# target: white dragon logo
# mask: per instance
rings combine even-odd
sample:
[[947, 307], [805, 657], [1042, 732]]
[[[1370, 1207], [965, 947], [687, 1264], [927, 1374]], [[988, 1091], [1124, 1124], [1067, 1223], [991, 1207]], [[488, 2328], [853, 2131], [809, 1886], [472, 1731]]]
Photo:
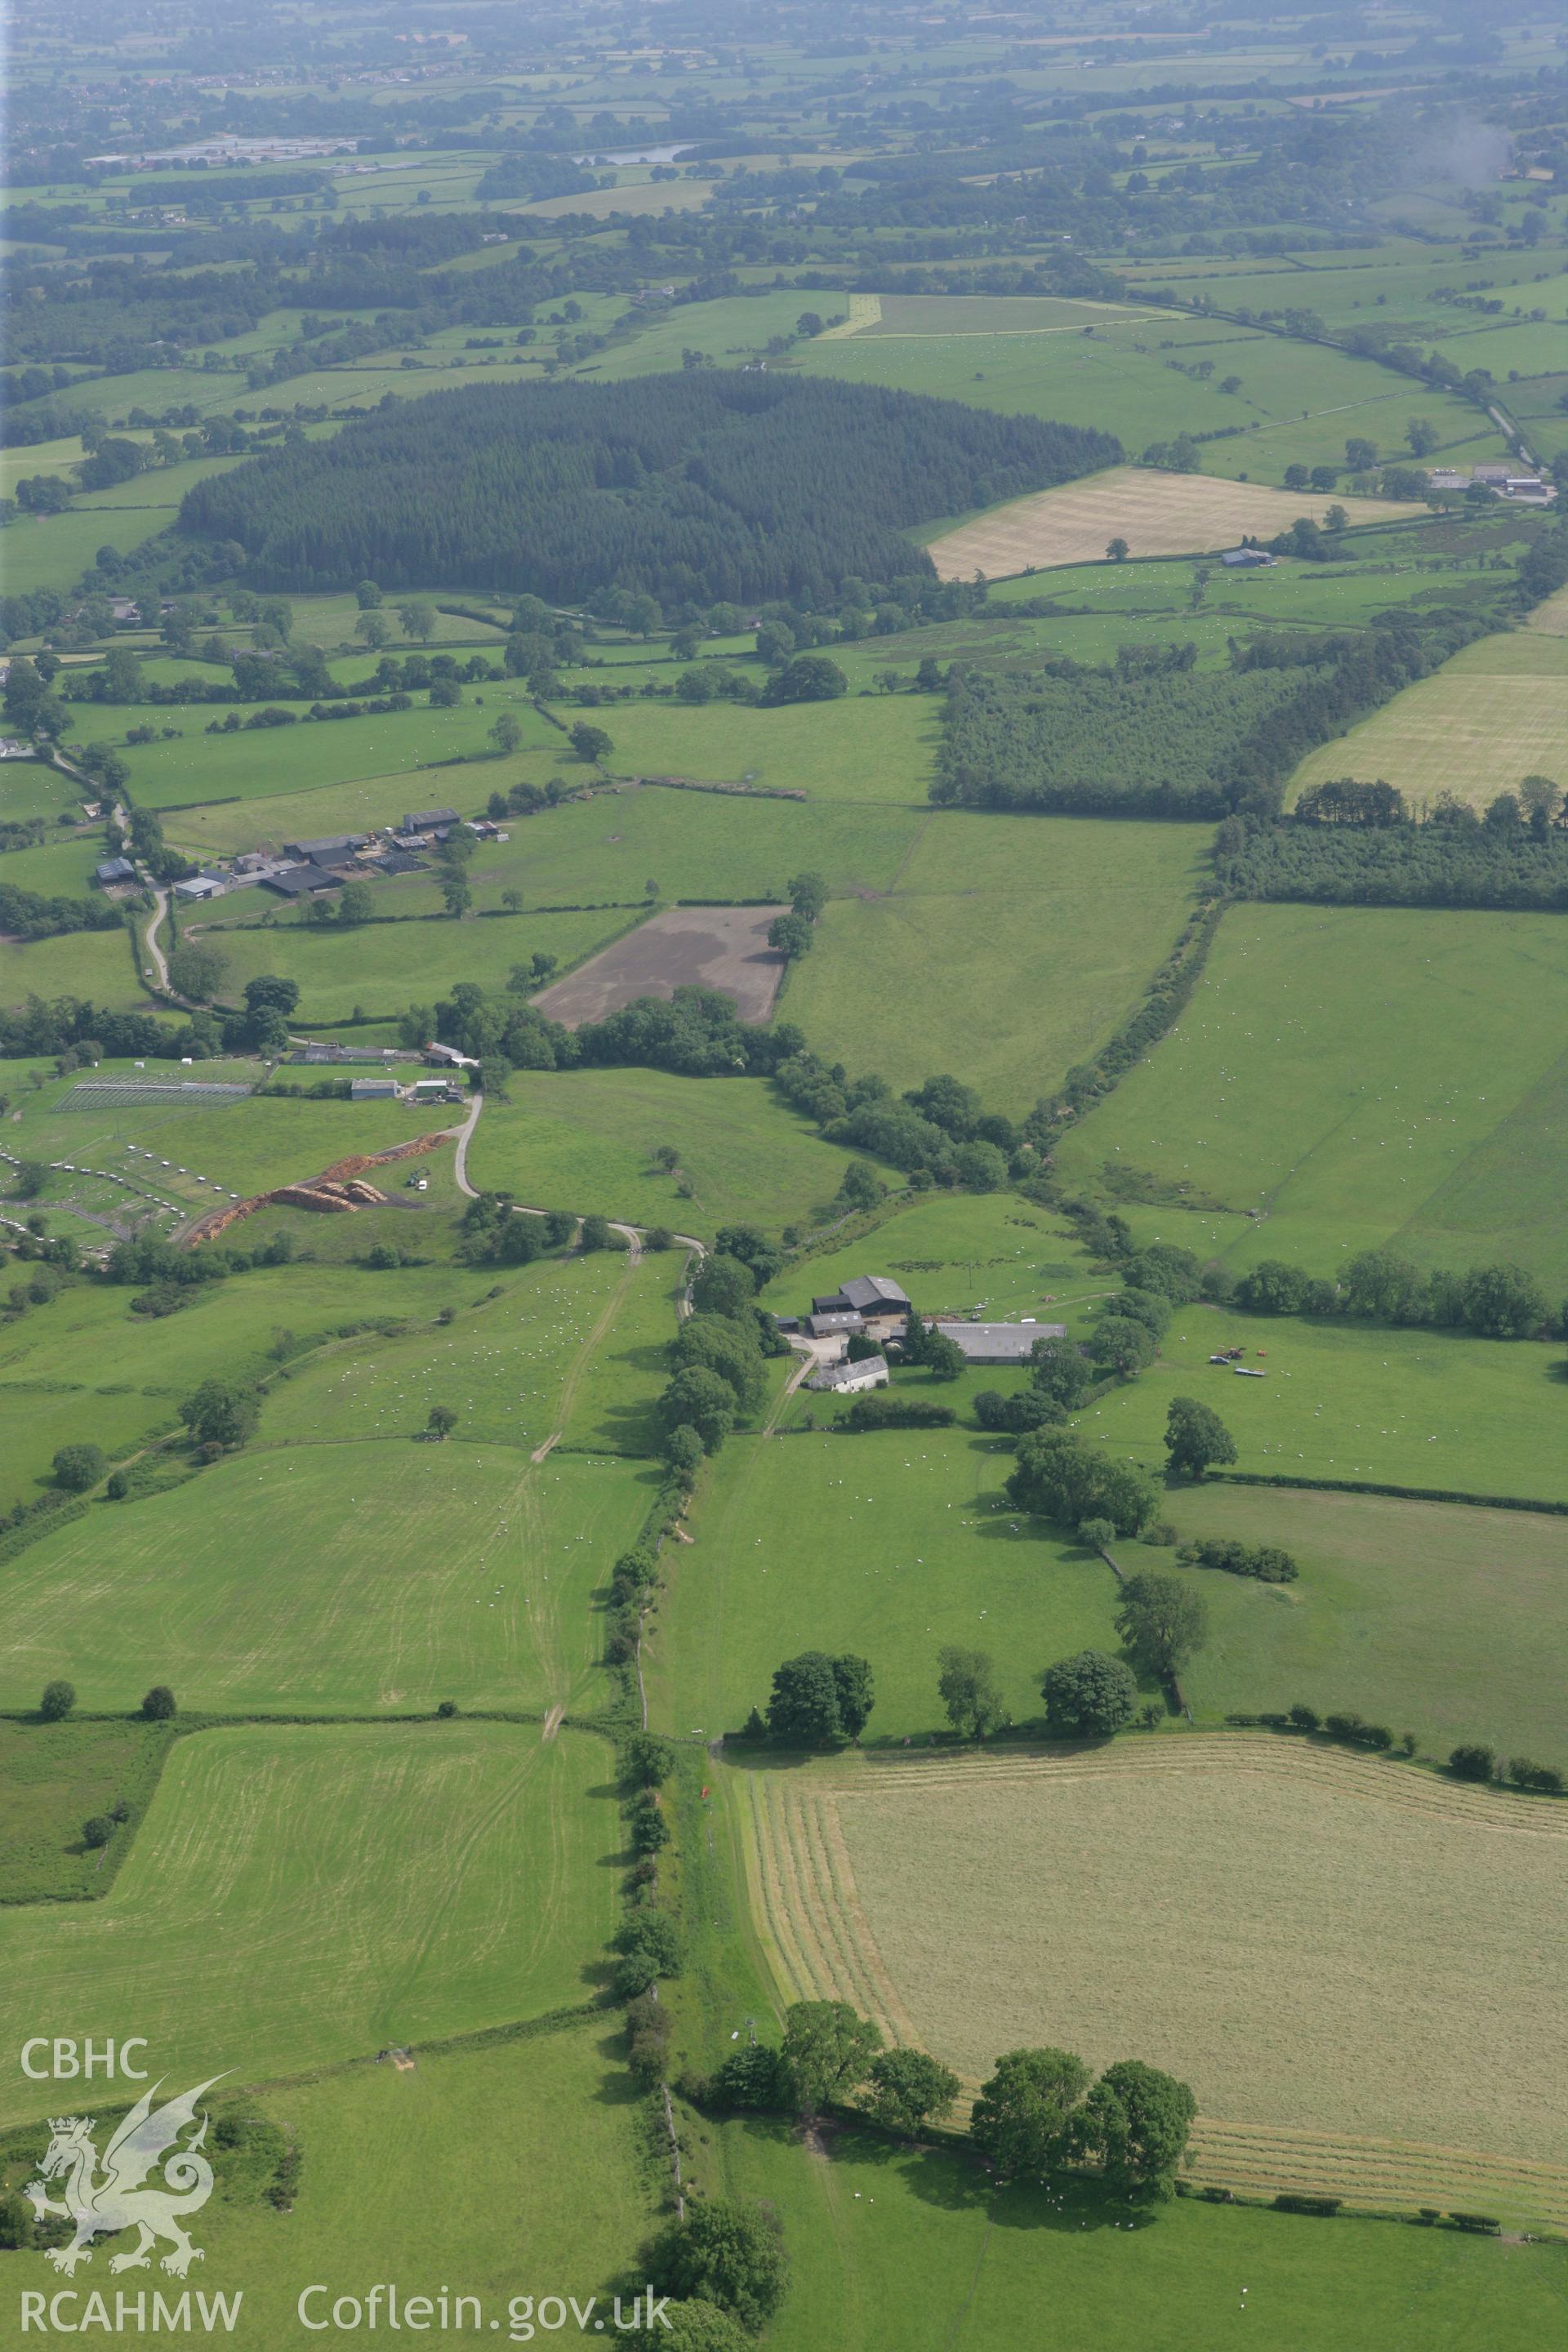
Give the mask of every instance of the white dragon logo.
[[[163, 2270], [181, 2278], [204, 2253], [191, 2242], [182, 2223], [204, 2206], [213, 2189], [213, 2169], [201, 2151], [208, 2127], [205, 2115], [186, 2147], [176, 2147], [177, 2135], [193, 2121], [197, 2101], [220, 2077], [215, 2077], [151, 2112], [159, 2084], [153, 2085], [118, 2125], [104, 2152], [100, 2179], [92, 2116], [50, 2118], [51, 2139], [39, 2168], [40, 2177], [24, 2189], [39, 2221], [47, 2215], [68, 2218], [75, 2224], [75, 2239], [66, 2246], [46, 2250], [47, 2260], [58, 2270], [72, 2275], [79, 2263], [90, 2261], [92, 2238], [134, 2228], [140, 2232], [136, 2247], [110, 2258], [111, 2273], [149, 2266], [150, 2252], [159, 2239], [169, 2239], [174, 2250], [161, 2261]], [[147, 2175], [162, 2158], [164, 2187], [142, 2187]], [[45, 2184], [68, 2175], [62, 2201], [49, 2199]]]

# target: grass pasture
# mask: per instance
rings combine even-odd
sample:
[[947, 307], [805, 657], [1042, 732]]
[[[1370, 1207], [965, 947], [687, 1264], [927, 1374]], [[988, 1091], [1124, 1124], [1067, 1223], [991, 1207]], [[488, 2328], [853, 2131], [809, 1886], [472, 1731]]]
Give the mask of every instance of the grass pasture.
[[152, 1681], [168, 1680], [185, 1706], [214, 1710], [424, 1710], [450, 1696], [466, 1704], [540, 1710], [595, 1690], [600, 1625], [591, 1604], [608, 1563], [632, 1541], [651, 1501], [645, 1475], [634, 1464], [562, 1454], [534, 1466], [516, 1446], [414, 1444], [400, 1428], [395, 1437], [301, 1444], [294, 1433], [231, 1458], [171, 1492], [99, 1509], [29, 1546], [5, 1570], [12, 1628], [0, 1660], [0, 1704], [31, 1707], [47, 1677], [63, 1672], [76, 1684], [84, 1708], [133, 1706]]
[[[720, 1224], [746, 1218], [773, 1228], [792, 1221], [810, 1227], [826, 1214], [842, 1181], [848, 1158], [779, 1099], [767, 1080], [687, 1078], [643, 1068], [587, 1068], [564, 1073], [515, 1072], [508, 1081], [509, 1102], [487, 1102], [468, 1158], [470, 1181], [483, 1190], [508, 1190], [533, 1207], [563, 1204], [644, 1224], [662, 1224], [708, 1240]], [[666, 1144], [679, 1150], [681, 1168], [671, 1176], [654, 1167], [652, 1154]]]
[[[1568, 1255], [1558, 1202], [1557, 1145], [1568, 1086], [1562, 1040], [1568, 1007], [1568, 937], [1556, 916], [1414, 909], [1363, 909], [1284, 906], [1235, 908], [1223, 923], [1194, 999], [1173, 1031], [1058, 1147], [1063, 1173], [1126, 1199], [1168, 1202], [1160, 1230], [1240, 1269], [1264, 1257], [1282, 1257], [1330, 1276], [1356, 1250], [1387, 1244], [1426, 1264], [1459, 1266], [1516, 1259], [1555, 1286], [1568, 1277]], [[1183, 1196], [1237, 1212], [1229, 1218], [1180, 1211]]]
[[[96, 2038], [121, 2032], [126, 1983], [134, 1982], [137, 2020], [166, 2072], [195, 2083], [226, 2066], [248, 2083], [374, 2052], [380, 2046], [492, 2026], [586, 1999], [614, 1915], [614, 1875], [601, 1865], [620, 1842], [601, 1741], [569, 1730], [549, 1744], [513, 1726], [455, 1725], [248, 1727], [205, 1731], [178, 1741], [112, 1889], [98, 1904], [0, 1910], [7, 1980], [28, 1989], [21, 2012], [25, 2032], [49, 2031], [48, 2008], [62, 2001]], [[0, 2099], [0, 2118], [14, 2122], [44, 2111], [50, 2089], [16, 2075]]]
[[[1559, 1502], [1568, 1500], [1568, 1472], [1558, 1440], [1562, 1412], [1561, 1343], [1506, 1342], [1441, 1333], [1242, 1315], [1200, 1304], [1177, 1309], [1154, 1365], [1077, 1418], [1081, 1433], [1163, 1472], [1165, 1412], [1172, 1394], [1196, 1394], [1215, 1407], [1237, 1440], [1239, 1468], [1249, 1473], [1376, 1483]], [[1249, 1359], [1266, 1355], [1265, 1380], [1241, 1381], [1207, 1360], [1225, 1345], [1245, 1345]]]
[[785, 2123], [739, 2118], [711, 2129], [711, 2147], [697, 2147], [702, 2185], [718, 2194], [767, 2199], [780, 2214], [792, 2257], [792, 2292], [767, 2340], [786, 2352], [1038, 2352], [1046, 2312], [1049, 2343], [1068, 2348], [1135, 2343], [1142, 2352], [1241, 2352], [1258, 2344], [1383, 2352], [1406, 2336], [1416, 2314], [1424, 2352], [1537, 2352], [1560, 2326], [1563, 2265], [1558, 2247], [1507, 2243], [1344, 2216], [1327, 2228], [1269, 2211], [1182, 2200], [1131, 2231], [1072, 2179], [1044, 2190], [1017, 2185], [998, 2198], [971, 2164], [932, 2146], [900, 2149], [870, 2130], [836, 2130], [820, 2156], [807, 2156]]
[[[1187, 1577], [1207, 1604], [1209, 1638], [1182, 1675], [1193, 1708], [1211, 1720], [1231, 1711], [1282, 1711], [1300, 1699], [1324, 1712], [1352, 1709], [1397, 1731], [1414, 1727], [1424, 1751], [1443, 1758], [1459, 1740], [1481, 1738], [1505, 1757], [1521, 1753], [1568, 1765], [1561, 1696], [1568, 1665], [1568, 1518], [1300, 1489], [1257, 1489], [1214, 1482], [1171, 1491], [1165, 1508], [1184, 1538], [1201, 1534], [1282, 1546], [1298, 1560], [1301, 1576], [1287, 1588], [1158, 1560], [1159, 1568]], [[1127, 1565], [1141, 1556], [1131, 1548], [1120, 1555]]]
[[1123, 1019], [1179, 930], [1195, 887], [1198, 847], [1207, 835], [1195, 828], [932, 811], [886, 895], [837, 898], [825, 911], [811, 954], [789, 971], [780, 1016], [801, 1025], [814, 1049], [856, 1072], [875, 1071], [900, 1089], [951, 1069], [977, 1089], [987, 1107], [1021, 1116]]
[[940, 737], [941, 703], [933, 697], [900, 695], [766, 709], [729, 704], [628, 703], [606, 713], [615, 748], [605, 763], [616, 776], [670, 775], [705, 782], [747, 782], [803, 793], [812, 800], [878, 802], [925, 806]]
[[1038, 1675], [1052, 1660], [1091, 1645], [1114, 1650], [1115, 1580], [1101, 1559], [1006, 1507], [999, 1491], [1011, 1463], [1007, 1451], [963, 1428], [838, 1437], [823, 1433], [730, 1439], [691, 1526], [696, 1541], [666, 1563], [668, 1586], [649, 1661], [650, 1685], [665, 1727], [680, 1735], [737, 1729], [753, 1706], [766, 1706], [773, 1667], [805, 1646], [868, 1656], [876, 1676], [877, 1702], [867, 1737], [878, 1744], [926, 1734], [944, 1723], [937, 1689], [938, 1651], [946, 1643], [996, 1650], [1005, 1703], [1020, 1720], [1039, 1714]]
[[[978, 572], [995, 578], [1103, 558], [1111, 538], [1122, 537], [1135, 557], [1170, 556], [1229, 548], [1246, 534], [1266, 540], [1306, 515], [1321, 523], [1333, 497], [1285, 491], [1194, 474], [1166, 474], [1124, 466], [999, 507], [931, 542], [928, 550], [942, 578], [969, 580]], [[1347, 498], [1342, 500], [1353, 523], [1399, 520], [1423, 511], [1385, 500]]]
[[[1000, 2051], [1044, 2042], [1072, 2047], [1096, 2066], [1134, 2050], [1193, 2084], [1203, 2116], [1317, 2146], [1323, 2185], [1337, 2181], [1333, 2148], [1352, 2143], [1415, 2143], [1409, 2202], [1436, 2171], [1534, 2219], [1568, 2216], [1568, 2150], [1555, 2069], [1535, 2030], [1551, 1948], [1568, 1920], [1559, 1811], [1257, 1734], [1135, 1738], [1100, 1750], [846, 1764], [743, 1777], [752, 1888], [785, 1997], [848, 1997], [898, 2041], [919, 2041], [975, 2084]], [[1223, 2173], [1223, 2160], [1203, 2141], [1202, 2168]]]
[[169, 1726], [128, 1719], [51, 1723], [10, 1719], [0, 1722], [0, 1899], [5, 1905], [86, 1897], [100, 1894], [120, 1861], [128, 1832], [121, 1831], [110, 1849], [89, 1850], [80, 1839], [82, 1822], [121, 1799], [132, 1806], [133, 1820], [144, 1813], [176, 1732]]
[[[208, 2270], [217, 2281], [244, 2280], [247, 2310], [269, 2345], [300, 2341], [297, 2302], [302, 2281], [334, 2277], [358, 2294], [371, 2280], [398, 2279], [401, 2298], [450, 2290], [481, 2296], [487, 2311], [501, 2311], [528, 2285], [587, 2300], [624, 2270], [654, 2220], [639, 2134], [638, 2095], [625, 2067], [612, 2018], [474, 2049], [420, 2049], [413, 2071], [367, 2063], [263, 2092], [253, 2104], [302, 2151], [301, 2183], [284, 2228], [266, 2205], [223, 2202], [221, 2186], [203, 2218]], [[483, 2194], [476, 2194], [475, 2148], [485, 2149]]]

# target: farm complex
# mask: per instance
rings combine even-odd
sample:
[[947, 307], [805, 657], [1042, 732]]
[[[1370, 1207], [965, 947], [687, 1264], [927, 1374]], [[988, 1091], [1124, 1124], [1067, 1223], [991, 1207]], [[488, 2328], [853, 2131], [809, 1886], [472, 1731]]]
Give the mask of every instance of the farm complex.
[[778, 2352], [1545, 2352], [1568, 2298], [1568, 63], [1553, 12], [1464, 0], [1296, 13], [1100, 1], [1047, 13], [444, 6], [61, 9], [15, 0], [5, 64], [0, 580], [0, 2336], [216, 2335], [268, 2352], [363, 2333]]

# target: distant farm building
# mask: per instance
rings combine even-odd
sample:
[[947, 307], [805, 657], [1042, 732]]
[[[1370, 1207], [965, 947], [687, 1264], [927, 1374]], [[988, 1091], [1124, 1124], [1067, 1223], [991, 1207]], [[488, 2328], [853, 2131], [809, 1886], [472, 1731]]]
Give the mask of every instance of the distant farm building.
[[889, 1370], [885, 1358], [879, 1354], [858, 1360], [844, 1360], [823, 1367], [809, 1376], [805, 1384], [811, 1390], [851, 1394], [889, 1383]]
[[1223, 565], [1232, 568], [1261, 568], [1273, 565], [1279, 560], [1261, 548], [1245, 546], [1222, 552], [1221, 561]]
[[868, 1323], [902, 1322], [909, 1313], [910, 1302], [901, 1286], [889, 1278], [880, 1276], [856, 1276], [844, 1283], [839, 1292], [813, 1298], [813, 1316], [849, 1312], [863, 1317]]
[[341, 887], [342, 877], [332, 868], [309, 863], [302, 863], [278, 869], [263, 877], [264, 886], [287, 898], [297, 898]]
[[1028, 1321], [1011, 1323], [938, 1319], [933, 1326], [940, 1335], [956, 1343], [968, 1363], [976, 1366], [1020, 1365], [1028, 1362], [1036, 1340], [1066, 1337], [1066, 1325]]
[[100, 862], [94, 868], [94, 878], [101, 886], [107, 887], [136, 880], [135, 865], [121, 856]]
[[401, 823], [400, 832], [405, 835], [423, 835], [441, 827], [449, 827], [459, 823], [458, 813], [452, 807], [405, 814]]
[[358, 834], [286, 842], [283, 845], [287, 855], [302, 863], [320, 859], [322, 856], [334, 853], [353, 853], [364, 846], [370, 836]]
[[396, 1079], [391, 1076], [354, 1077], [350, 1086], [351, 1097], [353, 1101], [397, 1098], [400, 1090]]
[[174, 886], [175, 897], [188, 902], [201, 902], [222, 896], [226, 884], [222, 877], [199, 872], [196, 876], [178, 881]]

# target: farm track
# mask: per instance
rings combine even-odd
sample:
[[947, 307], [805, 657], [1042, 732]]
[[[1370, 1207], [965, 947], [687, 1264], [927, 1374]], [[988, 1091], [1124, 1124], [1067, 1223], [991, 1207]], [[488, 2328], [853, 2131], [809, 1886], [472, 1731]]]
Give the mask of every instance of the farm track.
[[[747, 1880], [781, 2000], [845, 2000], [875, 2022], [891, 2045], [922, 2047], [862, 1906], [838, 1817], [840, 1801], [856, 1795], [876, 1801], [1015, 1781], [1067, 1785], [1137, 1774], [1193, 1775], [1248, 1773], [1332, 1789], [1336, 1796], [1506, 1833], [1568, 1838], [1568, 1822], [1527, 1800], [1429, 1780], [1424, 1774], [1333, 1751], [1241, 1734], [1169, 1738], [1066, 1755], [862, 1757], [793, 1778], [758, 1771], [747, 1779], [743, 1827]], [[1568, 2234], [1568, 2168], [1457, 2147], [1199, 2116], [1193, 2133], [1185, 2175], [1195, 2185], [1263, 2199], [1284, 2193], [1327, 2195], [1365, 2209], [1493, 2211], [1523, 2229]], [[981, 2080], [962, 2078], [959, 2116], [965, 2121]]]

